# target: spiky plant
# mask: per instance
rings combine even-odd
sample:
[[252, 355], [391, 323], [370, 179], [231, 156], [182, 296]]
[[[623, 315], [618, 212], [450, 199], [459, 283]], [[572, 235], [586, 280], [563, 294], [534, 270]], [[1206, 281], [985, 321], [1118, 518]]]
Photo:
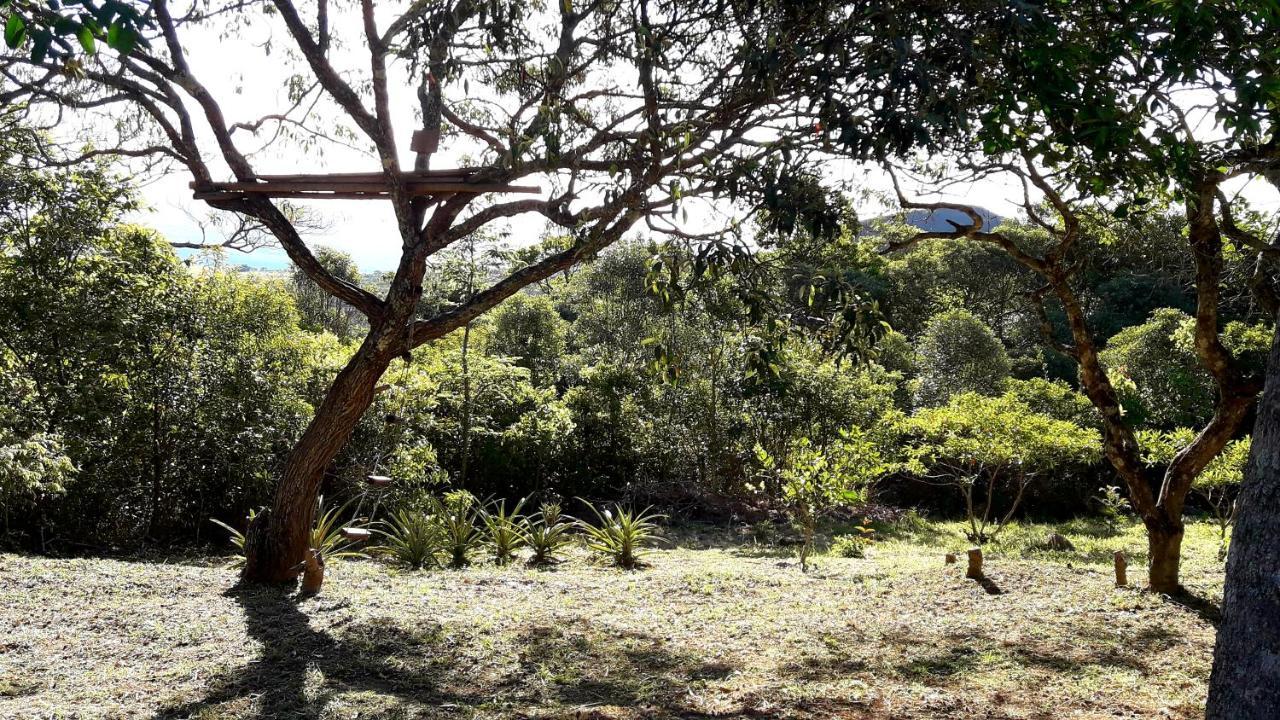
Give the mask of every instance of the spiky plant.
[[543, 567], [557, 562], [556, 556], [562, 548], [572, 542], [573, 518], [563, 514], [561, 506], [557, 503], [544, 503], [529, 524], [527, 538], [532, 554], [529, 564], [536, 567]]
[[596, 516], [599, 524], [579, 523], [586, 536], [586, 547], [623, 569], [634, 569], [639, 566], [646, 546], [657, 537], [658, 521], [666, 516], [650, 512], [650, 508], [637, 512], [615, 505], [612, 511], [608, 509], [600, 510], [590, 503], [583, 501]]
[[[232, 567], [238, 567], [243, 565], [245, 561], [244, 552], [245, 554], [246, 535], [238, 529], [222, 521], [215, 518], [209, 518], [211, 522], [226, 530], [229, 534], [229, 541], [235, 549], [238, 557], [232, 564]], [[246, 519], [247, 523], [251, 524], [256, 517], [257, 510], [250, 510]]]
[[[325, 560], [350, 557], [365, 557], [365, 553], [354, 549], [357, 543], [344, 536], [342, 532], [343, 526], [340, 521], [350, 502], [326, 510], [323, 495], [317, 499], [317, 518], [310, 536], [310, 547], [316, 549]], [[358, 528], [362, 527], [354, 520], [348, 527]]]
[[376, 549], [381, 554], [391, 558], [397, 563], [415, 570], [437, 564], [441, 546], [438, 527], [430, 515], [420, 510], [400, 509], [393, 513], [375, 531], [383, 537], [383, 543]]
[[505, 500], [497, 501], [481, 511], [481, 517], [487, 532], [487, 540], [495, 561], [499, 565], [505, 565], [513, 560], [517, 551], [527, 544], [529, 526], [528, 519], [519, 514], [527, 500], [521, 498], [508, 513]]
[[479, 525], [474, 496], [464, 491], [446, 493], [444, 498], [431, 498], [431, 505], [433, 522], [436, 526], [440, 541], [450, 567], [461, 568], [470, 564], [470, 555], [479, 545], [483, 538]]

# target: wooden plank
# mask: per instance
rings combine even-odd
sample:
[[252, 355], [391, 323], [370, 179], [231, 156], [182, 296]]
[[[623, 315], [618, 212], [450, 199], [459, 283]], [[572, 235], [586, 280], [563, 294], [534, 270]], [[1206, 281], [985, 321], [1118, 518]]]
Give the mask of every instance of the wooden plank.
[[[283, 182], [263, 183], [230, 182], [208, 184], [197, 189], [197, 194], [220, 193], [240, 193], [284, 197], [296, 197], [311, 194], [322, 196], [347, 195], [352, 194], [374, 197], [386, 196], [388, 192], [385, 186], [374, 186], [358, 183], [287, 183]], [[540, 193], [541, 189], [536, 186], [525, 186], [494, 183], [479, 183], [424, 181], [406, 182], [410, 196], [418, 196], [445, 193]]]
[[[381, 172], [357, 172], [351, 173], [269, 174], [256, 176], [256, 180], [266, 182], [327, 182], [331, 181], [381, 185], [387, 183], [385, 174]], [[491, 168], [479, 167], [475, 168], [444, 168], [433, 170], [402, 173], [402, 177], [409, 182], [424, 180], [453, 181], [462, 181]], [[200, 185], [195, 180], [188, 183], [189, 188], [195, 189]]]
[[[350, 173], [270, 174], [256, 176], [258, 180], [271, 181], [299, 181], [333, 179], [343, 181], [366, 182], [386, 182], [386, 175], [381, 172], [354, 172]], [[413, 171], [401, 173], [406, 180], [421, 179], [436, 179], [444, 177], [470, 177], [478, 173], [493, 169], [486, 167], [477, 167], [473, 168], [442, 168], [425, 171]]]

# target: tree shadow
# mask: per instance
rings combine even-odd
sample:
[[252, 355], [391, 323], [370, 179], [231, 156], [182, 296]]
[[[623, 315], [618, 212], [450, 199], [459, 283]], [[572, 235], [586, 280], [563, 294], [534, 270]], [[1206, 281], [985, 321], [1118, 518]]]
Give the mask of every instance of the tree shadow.
[[[283, 587], [234, 587], [226, 592], [243, 608], [247, 633], [262, 645], [261, 655], [242, 669], [217, 679], [208, 695], [196, 701], [162, 710], [156, 717], [173, 719], [200, 716], [202, 712], [240, 701], [257, 705], [257, 718], [314, 718], [320, 716], [337, 688], [362, 690], [399, 695], [425, 702], [458, 702], [472, 699], [442, 688], [450, 673], [451, 646], [444, 641], [440, 625], [429, 624], [420, 630], [407, 630], [391, 623], [372, 622], [346, 627], [341, 640], [311, 626], [309, 618], [297, 605], [298, 597]], [[322, 688], [308, 688], [308, 675], [317, 670], [325, 679]], [[414, 668], [396, 660], [407, 653], [417, 656]]]
[[1220, 605], [1207, 596], [1183, 587], [1178, 593], [1162, 595], [1167, 601], [1185, 608], [1195, 613], [1198, 617], [1211, 625], [1216, 629], [1221, 621], [1221, 610]]
[[[214, 680], [202, 698], [162, 709], [155, 717], [169, 720], [206, 716], [270, 719], [323, 717], [329, 704], [343, 693], [371, 693], [387, 699], [366, 698], [359, 702], [384, 703], [371, 711], [377, 716], [393, 711], [387, 701], [409, 715], [429, 709], [437, 714], [466, 716], [493, 706], [538, 708], [618, 706], [676, 718], [713, 717], [689, 706], [691, 688], [731, 677], [739, 668], [722, 660], [706, 660], [692, 653], [673, 650], [658, 636], [598, 628], [584, 618], [555, 624], [532, 624], [508, 629], [516, 658], [490, 647], [469, 646], [456, 632], [437, 623], [416, 621], [410, 629], [389, 618], [346, 624], [338, 616], [334, 632], [316, 628], [291, 591], [267, 587], [235, 587], [226, 592], [243, 608], [247, 633], [262, 646], [258, 658]], [[345, 605], [308, 607], [310, 615], [341, 610]]]

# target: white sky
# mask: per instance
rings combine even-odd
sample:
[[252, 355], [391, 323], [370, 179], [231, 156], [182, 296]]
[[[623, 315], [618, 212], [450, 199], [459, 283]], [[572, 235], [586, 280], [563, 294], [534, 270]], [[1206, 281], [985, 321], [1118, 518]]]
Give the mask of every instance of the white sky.
[[[271, 38], [272, 22], [253, 22], [233, 38], [185, 35], [183, 40], [195, 75], [206, 84], [221, 104], [229, 122], [248, 121], [289, 106], [285, 86], [290, 71], [278, 48], [287, 43], [280, 28], [275, 28], [275, 57], [265, 56], [262, 49]], [[329, 246], [350, 254], [364, 271], [394, 269], [401, 246], [388, 202], [375, 200], [353, 201], [329, 200], [309, 204], [328, 221], [329, 230], [307, 237], [309, 244]], [[202, 233], [196, 219], [210, 212], [202, 203], [192, 199], [187, 175], [180, 173], [149, 181], [141, 191], [148, 207], [132, 220], [153, 227], [174, 241], [199, 242]], [[305, 150], [292, 143], [279, 143], [253, 153], [251, 159], [259, 173], [282, 173], [376, 171], [379, 165], [374, 157], [328, 144], [324, 153]], [[1017, 182], [988, 179], [951, 188], [943, 198], [979, 205], [1003, 216], [1017, 215], [1022, 192]], [[885, 173], [846, 162], [832, 162], [829, 168], [831, 181], [886, 195], [891, 188]], [[412, 108], [414, 89], [405, 77], [397, 93], [393, 87], [393, 99], [403, 163], [413, 165], [407, 142], [417, 122]], [[287, 268], [288, 260], [279, 248], [267, 248], [249, 256], [230, 252], [227, 261], [269, 268]], [[516, 245], [536, 242], [545, 226], [538, 215], [513, 220], [508, 241]], [[1256, 182], [1245, 189], [1245, 195], [1258, 208], [1270, 211], [1280, 210], [1280, 199], [1266, 183]], [[433, 167], [450, 167], [465, 164], [457, 151], [469, 149], [443, 146], [433, 159]], [[893, 211], [894, 207], [872, 199], [856, 202], [860, 217], [867, 218]], [[252, 151], [263, 143], [242, 132], [235, 135], [243, 151]], [[390, 14], [399, 3], [380, 3], [379, 10]], [[359, 56], [353, 56], [352, 70], [365, 70]], [[710, 215], [693, 213], [693, 226], [702, 216], [710, 219]]]

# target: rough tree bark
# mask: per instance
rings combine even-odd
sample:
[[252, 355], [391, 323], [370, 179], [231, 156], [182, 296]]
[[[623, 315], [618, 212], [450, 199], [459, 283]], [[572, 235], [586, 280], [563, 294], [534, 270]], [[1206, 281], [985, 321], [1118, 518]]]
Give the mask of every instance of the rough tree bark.
[[1269, 357], [1266, 386], [1255, 423], [1250, 456], [1238, 502], [1235, 528], [1229, 549], [1221, 624], [1219, 624], [1206, 713], [1207, 720], [1270, 720], [1280, 715], [1280, 330], [1278, 326]]

